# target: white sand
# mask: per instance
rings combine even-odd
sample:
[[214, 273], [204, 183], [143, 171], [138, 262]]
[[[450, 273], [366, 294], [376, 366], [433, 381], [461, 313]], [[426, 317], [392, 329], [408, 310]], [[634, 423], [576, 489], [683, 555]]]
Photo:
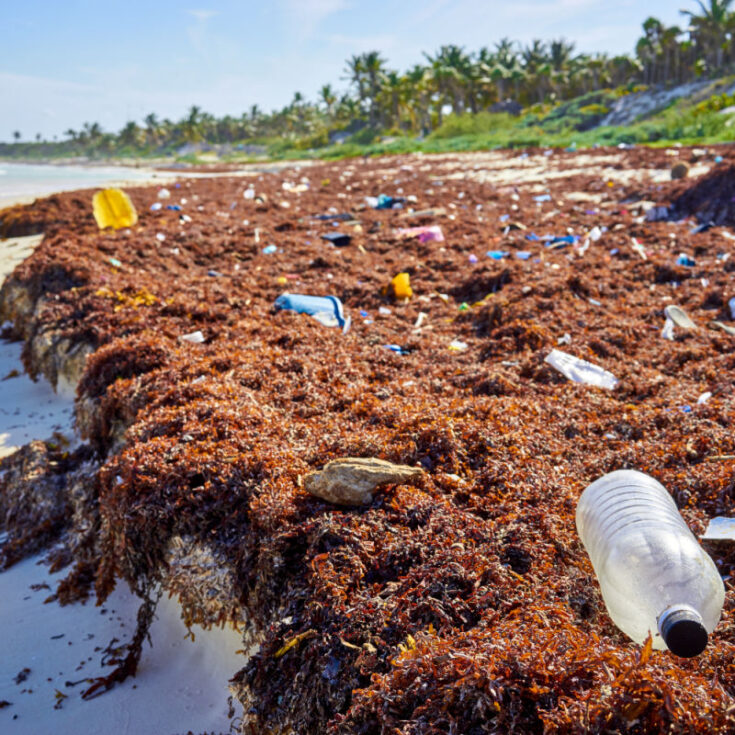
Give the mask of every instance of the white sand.
[[[50, 588], [31, 590], [31, 584], [47, 584], [52, 590], [64, 571], [52, 576], [36, 557], [25, 561], [0, 574], [0, 700], [12, 703], [0, 709], [0, 732], [4, 735], [67, 735], [107, 733], [118, 735], [171, 735], [175, 733], [230, 732], [227, 680], [244, 665], [241, 635], [230, 628], [206, 632], [195, 626], [195, 641], [185, 638], [187, 632], [180, 618], [178, 602], [162, 599], [151, 632], [152, 648], [145, 644], [138, 675], [90, 702], [80, 699], [85, 684], [67, 688], [66, 682], [105, 675], [112, 670], [101, 663], [102, 651], [114, 637], [125, 643], [133, 635], [139, 601], [122, 582], [102, 609], [92, 602], [62, 607], [56, 603], [44, 604]], [[72, 422], [73, 396], [56, 394], [45, 380], [30, 381], [20, 362], [21, 343], [0, 342], [0, 457], [33, 439], [47, 439], [57, 430], [74, 441]], [[41, 236], [0, 241], [0, 280], [41, 241]], [[26, 681], [16, 685], [14, 679], [25, 667], [31, 670]], [[55, 709], [57, 691], [63, 693], [60, 709]]]

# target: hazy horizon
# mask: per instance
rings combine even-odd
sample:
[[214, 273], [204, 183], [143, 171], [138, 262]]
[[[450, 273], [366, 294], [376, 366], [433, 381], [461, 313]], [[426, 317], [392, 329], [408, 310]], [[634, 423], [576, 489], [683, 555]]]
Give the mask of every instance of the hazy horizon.
[[130, 119], [139, 122], [152, 111], [160, 118], [180, 119], [192, 104], [216, 115], [239, 115], [254, 104], [267, 111], [287, 105], [296, 91], [315, 101], [319, 87], [328, 83], [341, 92], [350, 86], [344, 76], [345, 59], [368, 50], [379, 50], [390, 66], [402, 72], [445, 44], [457, 44], [472, 52], [506, 37], [523, 43], [562, 37], [576, 43], [576, 52], [632, 53], [644, 19], [652, 14], [667, 24], [687, 25], [679, 11], [682, 6], [696, 8], [695, 3], [652, 0], [643, 8], [632, 0], [612, 4], [597, 0], [523, 0], [513, 3], [490, 2], [481, 7], [468, 0], [431, 0], [421, 3], [411, 0], [395, 7], [385, 0], [368, 3], [345, 0], [277, 0], [270, 4], [222, 2], [183, 8], [168, 0], [150, 6], [134, 0], [125, 5], [126, 12], [85, 1], [60, 5], [32, 1], [14, 8], [4, 35], [5, 51], [0, 69], [0, 95], [7, 101], [0, 127], [0, 141], [12, 141], [13, 130], [21, 131], [22, 140], [31, 140], [39, 133], [48, 140], [70, 128], [79, 130], [85, 122], [99, 122], [105, 131], [116, 132]]

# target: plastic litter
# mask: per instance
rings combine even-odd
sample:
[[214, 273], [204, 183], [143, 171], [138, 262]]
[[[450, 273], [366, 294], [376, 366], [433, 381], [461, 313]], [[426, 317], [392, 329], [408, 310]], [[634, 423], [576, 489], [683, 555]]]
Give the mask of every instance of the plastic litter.
[[163, 206], [161, 202], [155, 202], [150, 206], [150, 211], [157, 211], [161, 210]]
[[166, 209], [168, 210], [175, 211], [182, 211], [182, 207], [179, 205], [173, 204], [175, 205], [166, 205]]
[[472, 264], [476, 264], [478, 261], [477, 255], [471, 254], [468, 257], [468, 261]]
[[381, 194], [377, 197], [366, 197], [365, 200], [368, 205], [376, 209], [388, 209], [401, 208], [406, 200], [402, 197], [394, 197], [383, 194]]
[[254, 189], [252, 188], [247, 188], [243, 193], [243, 197], [248, 200], [254, 200], [256, 195]]
[[116, 258], [110, 258], [109, 261], [111, 265], [118, 268], [122, 266], [122, 262]]
[[432, 226], [427, 226], [408, 228], [404, 228], [397, 230], [396, 234], [400, 237], [417, 237], [420, 242], [423, 243], [432, 241], [443, 242], [445, 239], [440, 226], [436, 225], [430, 225]]
[[667, 318], [675, 324], [683, 329], [696, 329], [697, 326], [686, 313], [685, 311], [678, 306], [674, 305], [669, 305], [665, 307], [664, 312]]
[[185, 341], [194, 344], [199, 344], [205, 342], [205, 338], [203, 334], [200, 330], [187, 334], [179, 336], [180, 341]]
[[711, 327], [723, 331], [729, 335], [735, 336], [735, 327], [730, 326], [716, 320], [709, 323]]
[[352, 239], [350, 235], [336, 232], [321, 235], [321, 238], [329, 242], [333, 245], [337, 247], [342, 247], [346, 246], [350, 243]]
[[276, 253], [278, 249], [277, 246], [273, 245], [274, 244], [270, 244], [268, 245], [262, 249], [262, 253], [265, 254], [271, 254]]
[[[518, 251], [514, 254], [516, 258], [524, 261], [529, 259], [531, 257], [532, 253], [529, 251]], [[493, 251], [488, 251], [491, 252], [495, 252]]]
[[597, 575], [608, 612], [617, 626], [636, 643], [641, 644], [651, 634], [653, 649], [667, 649], [676, 655], [689, 658], [701, 654], [720, 618], [725, 594], [724, 586], [716, 566], [689, 529], [667, 490], [652, 477], [633, 470], [618, 470], [600, 478], [587, 487], [580, 498], [576, 513], [577, 529]]
[[632, 244], [633, 248], [639, 255], [643, 260], [647, 260], [647, 255], [643, 246], [635, 237], [631, 237]]
[[115, 188], [111, 188], [96, 192], [92, 199], [93, 214], [99, 228], [104, 229], [108, 227], [115, 229], [120, 229], [134, 226], [138, 220], [137, 212], [128, 195], [122, 190]]
[[723, 157], [719, 155], [714, 158], [714, 163], [717, 164], [722, 163], [724, 159], [723, 158]]
[[700, 537], [704, 540], [713, 541], [735, 541], [735, 519], [719, 516], [710, 520], [704, 534]]
[[169, 190], [165, 188], [161, 188], [158, 193], [158, 198], [161, 199], [165, 199], [170, 198], [171, 194]]
[[607, 389], [614, 389], [619, 381], [609, 372], [598, 366], [564, 352], [554, 349], [546, 356], [545, 361], [568, 378], [574, 382], [591, 385]]
[[689, 267], [693, 267], [696, 265], [696, 261], [685, 253], [680, 253], [676, 260], [676, 264], [679, 265]]
[[[493, 250], [489, 250], [491, 251], [487, 251], [486, 256], [492, 259], [497, 260], [501, 260], [509, 255], [509, 253], [505, 251]], [[530, 252], [529, 255], [530, 257]]]
[[391, 281], [389, 285], [383, 289], [384, 295], [390, 295], [399, 300], [409, 299], [413, 295], [413, 291], [410, 285], [410, 275], [404, 271], [396, 275]]
[[705, 232], [715, 226], [715, 223], [711, 221], [706, 222], [696, 226], [690, 230], [690, 234], [698, 234], [702, 232]]
[[669, 340], [674, 340], [674, 329], [675, 325], [673, 321], [668, 317], [667, 317], [663, 328], [661, 334], [662, 338]]
[[468, 348], [468, 344], [460, 340], [455, 339], [448, 345], [448, 349], [454, 351], [463, 351]]
[[707, 403], [712, 396], [712, 393], [709, 391], [703, 393], [698, 397], [697, 402], [698, 405], [702, 405]]
[[550, 194], [541, 194], [543, 195], [534, 196], [533, 199], [535, 202], [540, 203], [551, 201], [552, 198]]
[[409, 352], [399, 345], [393, 344], [386, 344], [382, 346], [387, 349], [397, 353], [397, 354], [404, 355]]
[[292, 294], [287, 292], [282, 294], [275, 300], [274, 307], [278, 310], [289, 310], [307, 314], [313, 317], [325, 326], [332, 327], [338, 326], [342, 328], [344, 332], [348, 331], [350, 324], [350, 318], [345, 318], [342, 302], [336, 296], [314, 296], [298, 294]]
[[729, 299], [728, 304], [730, 312], [731, 317], [734, 321], [735, 319], [735, 297], [733, 297]]

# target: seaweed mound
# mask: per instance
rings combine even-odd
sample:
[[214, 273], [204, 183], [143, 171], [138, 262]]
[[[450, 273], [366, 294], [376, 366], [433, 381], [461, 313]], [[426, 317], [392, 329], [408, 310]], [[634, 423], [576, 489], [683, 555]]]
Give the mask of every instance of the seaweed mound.
[[[48, 538], [64, 543], [72, 568], [59, 598], [70, 599], [92, 588], [102, 600], [121, 577], [132, 583], [142, 598], [138, 629], [115, 675], [89, 683], [91, 697], [132, 673], [158, 597], [167, 591], [180, 597], [187, 622], [241, 624], [249, 654], [231, 687], [244, 706], [243, 733], [560, 733], [600, 731], [729, 733], [735, 729], [735, 604], [729, 588], [723, 618], [704, 654], [692, 661], [633, 645], [610, 621], [573, 521], [577, 499], [587, 483], [612, 470], [631, 466], [655, 476], [669, 489], [690, 526], [701, 533], [709, 516], [735, 513], [732, 337], [705, 327], [711, 319], [726, 320], [732, 281], [714, 252], [735, 247], [682, 225], [672, 243], [670, 223], [645, 223], [624, 201], [632, 192], [588, 171], [554, 179], [551, 202], [535, 202], [532, 186], [495, 187], [492, 168], [508, 169], [504, 153], [475, 156], [413, 156], [323, 164], [252, 177], [257, 197], [245, 198], [242, 178], [181, 181], [174, 194], [190, 221], [174, 210], [151, 211], [155, 190], [130, 189], [141, 220], [131, 231], [93, 232], [71, 220], [60, 224], [2, 286], [0, 313], [26, 341], [26, 365], [53, 380], [77, 374], [76, 420], [86, 445], [62, 467], [39, 447], [5, 461], [24, 479], [32, 468], [42, 501], [54, 487], [62, 495], [41, 514], [33, 511], [27, 481], [20, 520], [38, 531], [14, 534], [13, 559]], [[364, 507], [337, 506], [306, 492], [305, 478], [343, 457], [376, 458], [424, 470], [410, 483], [381, 484]], [[354, 321], [347, 334], [302, 314], [272, 308], [282, 291], [339, 296]], [[564, 349], [605, 368], [620, 380], [613, 392], [570, 383], [543, 360], [561, 339]], [[404, 195], [416, 210], [434, 209], [444, 242], [400, 239], [394, 230], [415, 222], [409, 209], [375, 210], [365, 206], [365, 195]], [[553, 247], [525, 237], [585, 232], [603, 224], [610, 229], [586, 248]], [[700, 327], [662, 341], [663, 308], [675, 300]], [[662, 151], [602, 152], [629, 172], [631, 161], [662, 167]], [[405, 304], [380, 294], [397, 272], [409, 272], [414, 296]], [[679, 250], [701, 248], [689, 279], [672, 268]], [[735, 551], [709, 548], [726, 580], [735, 571]], [[335, 249], [318, 236], [338, 229], [352, 234], [351, 246]], [[655, 185], [641, 176], [634, 189], [654, 197]], [[509, 213], [528, 230], [504, 229]], [[632, 234], [649, 253], [646, 259], [629, 245]], [[553, 165], [546, 156], [533, 154], [534, 166]], [[483, 254], [488, 250], [508, 252], [501, 262]], [[199, 331], [204, 341], [181, 339]]]
[[694, 216], [701, 223], [711, 223], [715, 225], [735, 226], [735, 166], [729, 165], [722, 167], [718, 167], [698, 180], [674, 199], [670, 211], [670, 218], [676, 219], [688, 216]]

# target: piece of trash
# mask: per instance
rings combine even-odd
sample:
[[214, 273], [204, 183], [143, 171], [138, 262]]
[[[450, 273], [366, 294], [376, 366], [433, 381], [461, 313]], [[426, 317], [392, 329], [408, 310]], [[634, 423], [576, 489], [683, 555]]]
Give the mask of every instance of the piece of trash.
[[468, 348], [468, 344], [460, 340], [455, 339], [448, 345], [448, 349], [454, 351], [463, 351]]
[[389, 308], [384, 306], [380, 306], [378, 309], [378, 313], [381, 315], [389, 315], [393, 312]]
[[545, 361], [568, 378], [574, 382], [592, 385], [603, 388], [610, 389], [615, 388], [618, 382], [614, 375], [598, 366], [564, 352], [554, 349], [546, 356]]
[[662, 338], [669, 340], [674, 340], [674, 330], [675, 324], [667, 315], [664, 326], [661, 333]]
[[735, 297], [733, 297], [729, 299], [728, 304], [730, 312], [731, 317], [734, 321], [735, 319]]
[[337, 247], [342, 247], [346, 246], [350, 243], [351, 239], [351, 235], [335, 232], [321, 235], [321, 239], [323, 239], [331, 243]]
[[723, 158], [723, 157], [719, 155], [714, 158], [714, 163], [717, 164], [722, 163], [724, 159]]
[[476, 264], [478, 261], [478, 259], [476, 255], [472, 254], [471, 253], [468, 257], [469, 262], [473, 264]]
[[696, 226], [690, 230], [690, 234], [697, 234], [708, 231], [710, 229], [715, 226], [715, 222], [709, 221], [704, 223], [703, 223]]
[[693, 267], [697, 264], [694, 259], [684, 253], [680, 253], [676, 260], [676, 264], [679, 265], [689, 267]]
[[633, 248], [640, 256], [643, 260], [647, 260], [647, 255], [643, 246], [635, 237], [631, 237]]
[[710, 326], [716, 329], [722, 330], [729, 335], [735, 336], [735, 327], [730, 326], [723, 323], [717, 320], [710, 322]]
[[179, 339], [193, 344], [199, 344], [205, 342], [205, 338], [203, 334], [199, 329], [197, 331], [187, 334], [179, 336]]
[[[495, 250], [491, 250], [486, 252], [486, 256], [495, 260], [501, 260], [509, 255], [509, 253], [505, 251]], [[529, 255], [530, 257], [530, 252]]]
[[458, 306], [459, 311], [467, 311], [471, 308], [467, 302], [463, 302]]
[[406, 200], [401, 197], [394, 197], [383, 194], [381, 194], [377, 197], [365, 197], [365, 200], [368, 205], [375, 209], [388, 209], [401, 208]]
[[157, 211], [161, 210], [163, 206], [161, 202], [155, 202], [150, 206], [150, 211]]
[[270, 244], [263, 248], [261, 253], [266, 254], [272, 254], [276, 252], [277, 252], [278, 248], [274, 244]]
[[533, 199], [535, 202], [539, 203], [551, 201], [552, 198], [550, 194], [541, 194], [543, 195], [534, 196]]
[[348, 213], [338, 213], [334, 214], [326, 213], [327, 214], [315, 215], [314, 214], [313, 218], [321, 221], [340, 221], [345, 222], [352, 221], [354, 218], [352, 214]]
[[571, 344], [572, 339], [570, 334], [566, 333], [561, 337], [557, 338], [557, 344], [560, 345], [566, 345]]
[[546, 242], [546, 247], [563, 247], [567, 245], [571, 245], [575, 244], [578, 238], [572, 235], [568, 235], [564, 236], [555, 236]]
[[437, 225], [407, 228], [402, 228], [396, 231], [396, 235], [400, 237], [414, 237], [418, 238], [419, 242], [424, 243], [433, 241], [442, 242], [445, 240], [441, 227]]
[[428, 316], [426, 312], [421, 311], [421, 313], [420, 311], [414, 325], [415, 330], [420, 328], [427, 317]]
[[[516, 258], [524, 261], [529, 259], [531, 257], [532, 253], [529, 251], [518, 251], [514, 254]], [[489, 251], [492, 252], [494, 251]], [[492, 257], [494, 256], [489, 256]]]
[[222, 277], [225, 275], [224, 274], [216, 270], [212, 269], [208, 270], [208, 276], [213, 277]]
[[115, 229], [120, 229], [134, 226], [138, 221], [138, 215], [128, 195], [122, 190], [115, 188], [101, 190], [94, 194], [92, 202], [93, 208], [93, 214], [99, 228], [104, 229], [108, 227]]
[[687, 405], [683, 405], [681, 406], [680, 407], [681, 411], [685, 413], [690, 413], [693, 411], [692, 410], [691, 406]]
[[303, 484], [305, 490], [312, 495], [339, 505], [354, 506], [369, 505], [372, 501], [376, 490], [388, 484], [412, 484], [425, 473], [421, 468], [404, 465], [396, 465], [386, 461], [374, 458], [360, 458], [346, 457], [329, 462], [321, 471], [309, 473], [304, 477]]
[[410, 275], [406, 272], [401, 272], [396, 275], [387, 286], [383, 288], [383, 295], [390, 295], [399, 300], [409, 299], [413, 295], [413, 291], [410, 285]]
[[161, 188], [158, 192], [158, 198], [161, 199], [165, 199], [170, 198], [171, 194], [169, 190], [165, 188]]
[[594, 226], [588, 234], [589, 239], [593, 242], [598, 241], [602, 236], [602, 230], [598, 226]]
[[345, 318], [342, 302], [336, 296], [315, 296], [299, 294], [283, 293], [275, 300], [274, 307], [278, 310], [289, 310], [307, 314], [313, 317], [325, 326], [332, 327], [339, 326], [346, 332], [350, 325], [350, 318]]
[[667, 305], [664, 310], [666, 317], [678, 326], [684, 329], [696, 329], [697, 326], [686, 313], [685, 311], [678, 306], [674, 305]]
[[735, 519], [719, 516], [710, 520], [704, 534], [700, 538], [704, 540], [715, 541], [735, 541]]
[[526, 238], [527, 240], [532, 242], [536, 242], [540, 240], [541, 239], [537, 236], [535, 232], [532, 232], [528, 234], [527, 233]]
[[122, 266], [122, 262], [119, 260], [115, 258], [110, 258], [109, 261], [111, 265], [118, 268]]
[[697, 402], [698, 405], [702, 405], [707, 403], [712, 396], [712, 392], [708, 391], [703, 393], [698, 397]]
[[598, 300], [592, 298], [588, 298], [588, 302], [593, 305], [598, 306], [602, 306], [601, 302]]
[[164, 242], [166, 238], [166, 235], [163, 233], [157, 233], [156, 235], [156, 239], [160, 242]]
[[402, 355], [409, 354], [404, 349], [404, 348], [399, 345], [393, 344], [386, 344], [382, 346], [387, 349]]
[[243, 193], [243, 197], [246, 199], [250, 200], [254, 200], [256, 195], [254, 189], [252, 188], [247, 188]]

